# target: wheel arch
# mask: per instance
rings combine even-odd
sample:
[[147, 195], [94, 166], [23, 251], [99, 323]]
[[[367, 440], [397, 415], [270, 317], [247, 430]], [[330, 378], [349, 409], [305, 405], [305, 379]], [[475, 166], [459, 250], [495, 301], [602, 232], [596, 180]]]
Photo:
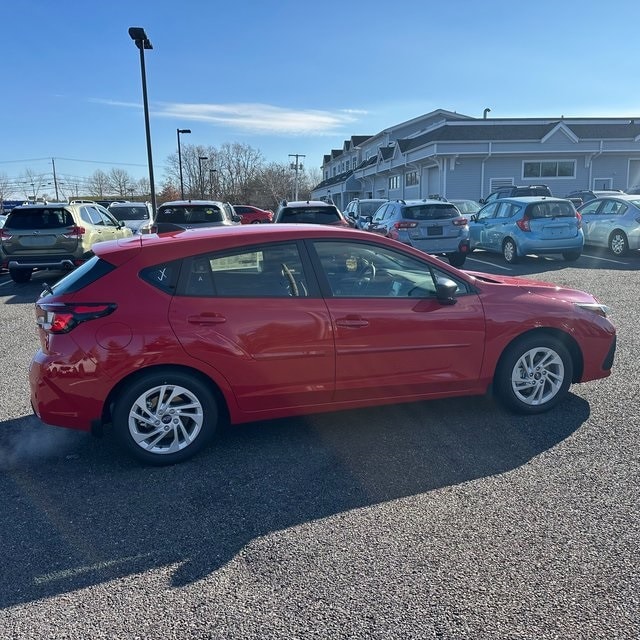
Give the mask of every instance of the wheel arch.
[[219, 419], [221, 424], [228, 424], [230, 421], [230, 414], [228, 405], [225, 397], [222, 391], [215, 381], [201, 371], [195, 368], [183, 365], [173, 365], [159, 364], [157, 365], [151, 365], [138, 370], [124, 377], [112, 388], [107, 397], [103, 406], [102, 423], [107, 424], [111, 423], [115, 401], [118, 395], [128, 386], [139, 379], [150, 373], [167, 372], [178, 372], [188, 374], [198, 379], [209, 388], [217, 404], [219, 413]]
[[551, 327], [542, 327], [532, 329], [515, 337], [507, 343], [504, 347], [493, 371], [492, 386], [495, 381], [495, 377], [507, 352], [513, 345], [522, 340], [535, 336], [546, 336], [555, 338], [563, 344], [568, 351], [572, 361], [573, 368], [572, 383], [578, 383], [582, 377], [584, 366], [584, 361], [582, 352], [576, 340], [567, 332], [557, 328]]

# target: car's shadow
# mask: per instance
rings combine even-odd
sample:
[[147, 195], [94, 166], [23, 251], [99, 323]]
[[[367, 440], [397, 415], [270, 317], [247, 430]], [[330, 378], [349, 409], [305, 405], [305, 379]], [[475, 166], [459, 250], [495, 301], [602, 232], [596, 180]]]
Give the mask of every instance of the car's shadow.
[[0, 608], [36, 600], [148, 570], [171, 566], [173, 587], [190, 584], [214, 572], [262, 536], [352, 510], [423, 493], [516, 469], [569, 436], [589, 417], [589, 404], [573, 394], [554, 411], [535, 417], [512, 416], [484, 397], [416, 403], [257, 423], [225, 429], [216, 444], [189, 462], [170, 467], [145, 467], [124, 457], [110, 434], [98, 440], [86, 434], [49, 427], [27, 417], [0, 424], [0, 499], [3, 559], [0, 575]]

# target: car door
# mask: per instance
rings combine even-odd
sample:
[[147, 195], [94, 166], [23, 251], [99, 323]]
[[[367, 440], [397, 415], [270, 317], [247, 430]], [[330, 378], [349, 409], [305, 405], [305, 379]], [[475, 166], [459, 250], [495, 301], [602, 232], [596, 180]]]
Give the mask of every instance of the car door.
[[580, 212], [582, 220], [582, 227], [585, 240], [585, 244], [594, 245], [600, 244], [597, 240], [597, 232], [599, 213], [605, 201], [606, 200], [594, 199], [581, 207]]
[[377, 233], [381, 235], [386, 235], [388, 231], [386, 224], [393, 211], [393, 204], [388, 204], [378, 208], [373, 217], [371, 223], [367, 228], [367, 230]]
[[485, 320], [482, 306], [477, 295], [463, 280], [453, 277], [460, 289], [455, 304], [444, 304], [436, 299], [434, 277], [450, 277], [447, 271], [400, 251], [365, 241], [327, 241], [313, 241], [313, 250], [317, 257], [317, 268], [321, 273], [321, 281], [335, 336], [336, 354], [336, 388], [334, 400], [340, 402], [368, 399], [399, 399], [445, 392], [456, 393], [473, 386], [479, 377], [484, 350]]
[[335, 361], [333, 329], [326, 305], [319, 293], [307, 260], [305, 267], [296, 243], [258, 245], [235, 251], [195, 256], [184, 261], [177, 293], [170, 304], [169, 321], [185, 351], [218, 371], [233, 389], [238, 406], [246, 412], [308, 406], [330, 402], [333, 396], [335, 380]]
[[480, 248], [487, 249], [491, 247], [490, 240], [490, 232], [494, 223], [493, 220], [498, 207], [500, 203], [496, 201], [484, 206], [474, 217], [469, 223], [470, 243], [471, 249]]
[[607, 246], [609, 237], [611, 233], [616, 227], [621, 216], [625, 213], [628, 208], [626, 204], [617, 200], [605, 198], [603, 200], [597, 216], [595, 216], [591, 224], [590, 229], [591, 237], [594, 243], [603, 246]]

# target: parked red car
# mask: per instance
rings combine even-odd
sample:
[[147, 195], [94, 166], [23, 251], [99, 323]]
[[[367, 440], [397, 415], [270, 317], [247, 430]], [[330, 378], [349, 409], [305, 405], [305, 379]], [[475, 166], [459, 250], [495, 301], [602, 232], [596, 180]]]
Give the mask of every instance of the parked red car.
[[159, 235], [144, 235], [95, 245], [95, 256], [42, 294], [35, 307], [41, 346], [30, 366], [31, 401], [36, 413], [47, 424], [89, 431], [110, 423], [123, 446], [136, 457], [151, 464], [175, 463], [192, 456], [211, 440], [220, 421], [235, 423], [380, 404], [479, 394], [493, 390], [508, 408], [533, 415], [551, 408], [565, 397], [570, 384], [609, 376], [613, 361], [617, 334], [603, 307], [591, 294], [521, 278], [466, 273], [400, 242], [355, 230], [322, 225], [277, 224], [188, 230]]
[[272, 211], [268, 210], [264, 210], [250, 205], [233, 205], [234, 211], [242, 217], [241, 224], [250, 224], [269, 223], [273, 222], [274, 215]]

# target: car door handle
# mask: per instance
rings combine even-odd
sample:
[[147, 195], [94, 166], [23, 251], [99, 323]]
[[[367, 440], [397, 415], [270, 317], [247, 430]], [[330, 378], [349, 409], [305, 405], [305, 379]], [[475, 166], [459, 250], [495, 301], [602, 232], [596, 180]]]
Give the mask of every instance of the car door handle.
[[360, 328], [365, 327], [369, 325], [368, 321], [362, 318], [356, 317], [347, 317], [347, 318], [336, 319], [336, 325], [340, 327], [349, 328]]
[[211, 313], [202, 313], [204, 314], [192, 315], [187, 317], [187, 322], [191, 324], [202, 325], [217, 324], [221, 324], [226, 322], [226, 317], [219, 314]]

